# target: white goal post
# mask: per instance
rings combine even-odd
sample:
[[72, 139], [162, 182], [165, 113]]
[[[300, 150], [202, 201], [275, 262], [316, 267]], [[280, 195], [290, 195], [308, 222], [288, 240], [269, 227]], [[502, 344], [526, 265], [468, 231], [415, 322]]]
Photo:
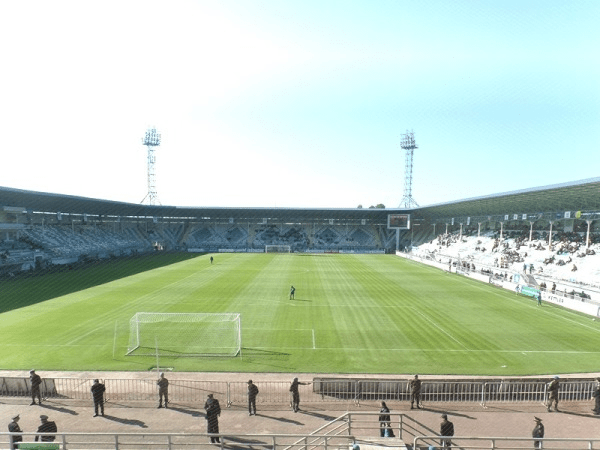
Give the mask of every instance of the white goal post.
[[265, 253], [290, 253], [291, 251], [291, 246], [289, 245], [265, 245]]
[[127, 355], [144, 356], [172, 356], [183, 357], [206, 356], [238, 356], [241, 352], [241, 315], [237, 313], [164, 313], [138, 312], [130, 320], [130, 334]]

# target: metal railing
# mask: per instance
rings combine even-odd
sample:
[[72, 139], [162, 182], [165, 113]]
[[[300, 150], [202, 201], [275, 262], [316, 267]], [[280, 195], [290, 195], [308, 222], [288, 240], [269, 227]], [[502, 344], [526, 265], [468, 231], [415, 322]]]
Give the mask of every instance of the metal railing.
[[[525, 402], [544, 402], [547, 398], [547, 380], [527, 379], [449, 380], [423, 380], [420, 400], [425, 403], [478, 403], [483, 407], [492, 402], [512, 403]], [[351, 402], [359, 406], [361, 402], [388, 401], [409, 402], [410, 398], [409, 382], [404, 380], [384, 380], [337, 378], [314, 378], [311, 386], [299, 385], [301, 403], [312, 403]], [[247, 382], [169, 380], [169, 400], [175, 403], [203, 403], [210, 392], [227, 406], [247, 404]], [[107, 401], [116, 402], [141, 401], [156, 401], [158, 389], [155, 379], [105, 379], [106, 392], [105, 397]], [[44, 378], [41, 390], [43, 398], [51, 399], [91, 400], [92, 379], [68, 378]], [[284, 382], [255, 380], [255, 384], [260, 388], [257, 404], [290, 404], [289, 383]], [[589, 401], [598, 382], [592, 380], [570, 379], [561, 381], [559, 401]], [[0, 396], [26, 397], [31, 395], [29, 378], [0, 378]]]
[[[586, 449], [591, 450], [600, 448], [600, 438], [542, 438], [520, 437], [458, 437], [454, 436], [451, 440], [453, 448], [458, 448], [462, 450], [530, 450], [535, 448], [544, 449], [558, 449], [562, 450], [571, 449]], [[413, 441], [413, 450], [427, 450], [432, 446], [441, 448], [440, 440], [440, 436], [416, 436]], [[539, 442], [539, 447], [534, 446], [536, 442]]]
[[[56, 438], [52, 443], [46, 442], [42, 443], [34, 442], [34, 434], [24, 434], [24, 439], [22, 443], [29, 443], [36, 444], [41, 448], [45, 447], [63, 450], [84, 450], [88, 449], [99, 450], [194, 450], [206, 448], [236, 448], [282, 450], [308, 449], [309, 440], [318, 439], [317, 448], [325, 450], [333, 449], [337, 450], [342, 448], [346, 450], [355, 440], [354, 436], [349, 435], [337, 436], [322, 435], [308, 436], [300, 434], [241, 434], [237, 435], [225, 434], [188, 433], [87, 433], [54, 433]], [[0, 450], [11, 449], [10, 438], [11, 433], [1, 432], [0, 437]], [[221, 443], [211, 443], [211, 438], [218, 438]]]

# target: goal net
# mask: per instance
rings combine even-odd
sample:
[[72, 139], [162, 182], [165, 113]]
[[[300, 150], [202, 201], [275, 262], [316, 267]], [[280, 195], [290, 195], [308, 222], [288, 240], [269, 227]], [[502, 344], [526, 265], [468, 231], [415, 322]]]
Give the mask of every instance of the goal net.
[[265, 253], [290, 253], [291, 251], [291, 246], [289, 245], [265, 245]]
[[241, 318], [239, 313], [158, 313], [138, 312], [130, 320], [130, 334], [127, 355], [146, 356], [195, 356], [237, 356], [241, 351]]

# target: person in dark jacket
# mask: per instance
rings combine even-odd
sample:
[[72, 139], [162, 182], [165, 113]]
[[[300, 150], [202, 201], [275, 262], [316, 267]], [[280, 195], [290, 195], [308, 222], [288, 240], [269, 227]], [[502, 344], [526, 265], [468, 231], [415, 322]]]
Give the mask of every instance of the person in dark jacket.
[[[532, 437], [535, 438], [543, 438], [545, 433], [544, 426], [541, 419], [537, 417], [534, 417], [536, 424], [532, 432]], [[537, 440], [535, 441], [534, 442], [534, 448], [536, 449], [540, 449], [542, 444], [542, 441]]]
[[99, 408], [102, 416], [104, 416], [104, 398], [105, 386], [102, 382], [101, 384], [98, 379], [95, 379], [93, 384], [91, 388], [91, 391], [94, 403], [94, 417], [98, 417], [98, 412]]
[[290, 386], [289, 390], [291, 394], [291, 407], [294, 412], [299, 412], [299, 407], [300, 399], [298, 385], [308, 385], [312, 383], [298, 382], [298, 378], [294, 378]]
[[[39, 433], [56, 433], [57, 429], [56, 422], [48, 420], [48, 416], [44, 415], [39, 416], [41, 420], [41, 424], [36, 431]], [[57, 436], [54, 435], [41, 435], [40, 442], [53, 442]], [[36, 435], [35, 440], [37, 442], [40, 435]]]
[[[218, 417], [220, 416], [221, 410], [218, 400], [214, 398], [213, 394], [208, 394], [208, 396], [204, 406], [206, 413], [205, 419], [207, 420], [207, 433], [212, 434], [219, 434], [219, 426]], [[220, 443], [220, 438], [217, 436], [210, 436], [211, 443]]]
[[[8, 431], [11, 433], [21, 433], [22, 431], [18, 423], [20, 416], [16, 414], [12, 419], [8, 426]], [[15, 435], [11, 435], [10, 440], [12, 445], [12, 449], [19, 449], [19, 443], [23, 441], [22, 435], [16, 434]]]
[[390, 411], [385, 402], [386, 401], [382, 401], [381, 406], [379, 418], [380, 430], [380, 437], [395, 437], [391, 426], [391, 422]]
[[442, 420], [440, 428], [440, 436], [443, 438], [440, 440], [441, 448], [447, 449], [451, 449], [452, 444], [451, 437], [454, 436], [454, 427], [452, 422], [448, 421], [448, 418], [446, 414], [441, 415]]
[[259, 391], [258, 387], [254, 384], [252, 380], [248, 380], [248, 404], [249, 416], [254, 415], [256, 415], [256, 398], [259, 392]]
[[40, 405], [42, 404], [42, 400], [40, 390], [40, 386], [42, 382], [41, 378], [33, 369], [28, 373], [30, 373], [31, 391], [32, 401], [30, 405], [35, 405], [35, 399], [37, 396]]
[[600, 378], [596, 378], [596, 386], [591, 396], [595, 399], [595, 403], [593, 411], [595, 415], [599, 415], [600, 413]]
[[169, 383], [168, 379], [164, 377], [164, 372], [161, 372], [158, 379], [157, 384], [159, 388], [159, 403], [158, 408], [163, 408], [163, 397], [164, 399], [164, 407], [167, 408], [168, 402], [168, 389]]

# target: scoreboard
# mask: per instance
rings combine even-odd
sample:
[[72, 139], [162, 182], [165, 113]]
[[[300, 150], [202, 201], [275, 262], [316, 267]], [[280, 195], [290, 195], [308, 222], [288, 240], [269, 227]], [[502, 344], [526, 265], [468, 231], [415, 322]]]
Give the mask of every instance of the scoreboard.
[[387, 225], [388, 229], [406, 229], [404, 230], [410, 229], [410, 214], [388, 214], [388, 221]]

